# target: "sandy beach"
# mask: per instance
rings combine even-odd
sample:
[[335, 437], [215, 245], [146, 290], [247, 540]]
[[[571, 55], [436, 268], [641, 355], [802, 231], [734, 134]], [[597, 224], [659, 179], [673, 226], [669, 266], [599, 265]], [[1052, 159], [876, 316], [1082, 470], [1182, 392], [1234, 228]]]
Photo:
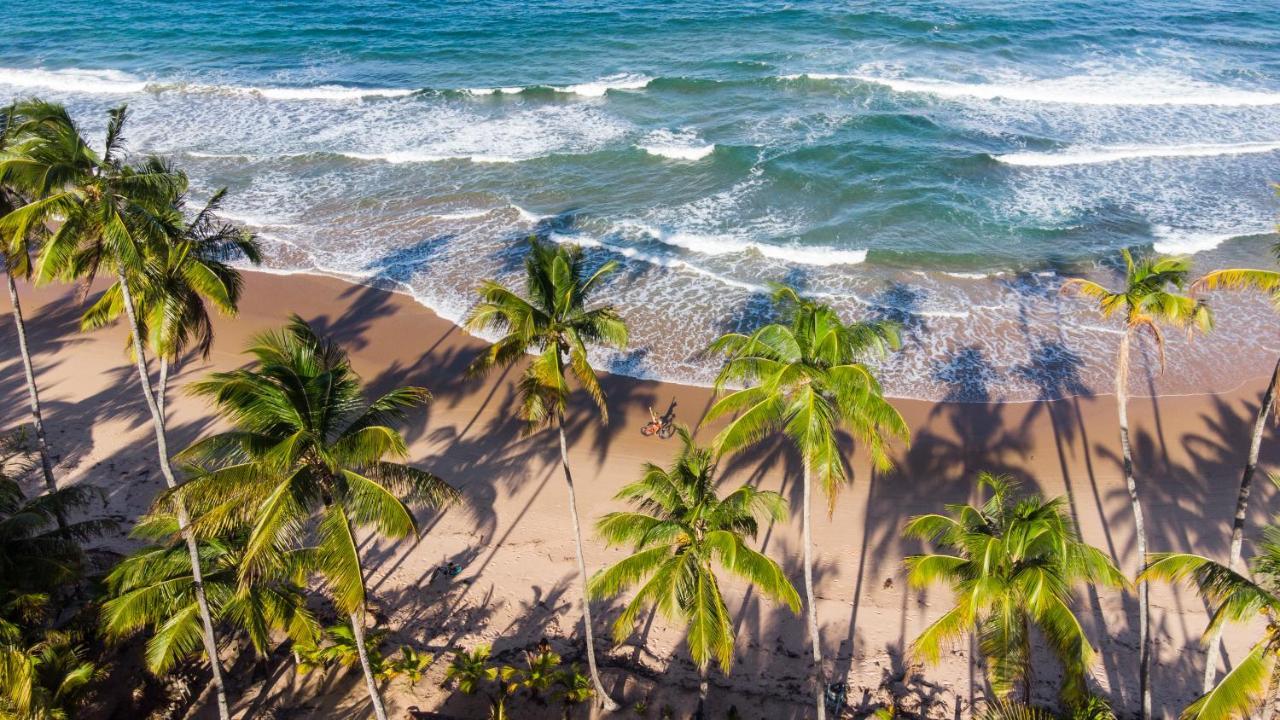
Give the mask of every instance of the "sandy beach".
[[[316, 276], [249, 273], [239, 318], [219, 320], [212, 356], [183, 366], [171, 396], [171, 443], [180, 448], [211, 429], [207, 407], [181, 393], [182, 384], [211, 370], [239, 367], [247, 338], [297, 313], [344, 344], [372, 391], [407, 384], [426, 386], [435, 396], [429, 410], [412, 413], [405, 428], [413, 462], [462, 488], [466, 503], [423, 518], [420, 542], [366, 545], [372, 603], [397, 640], [425, 646], [444, 658], [447, 649], [492, 642], [498, 654], [523, 648], [545, 635], [567, 656], [576, 657], [578, 619], [572, 545], [555, 443], [546, 433], [524, 438], [513, 408], [514, 371], [471, 382], [462, 371], [483, 343], [405, 296]], [[848, 677], [850, 703], [867, 708], [898, 694], [908, 710], [926, 704], [929, 717], [965, 718], [984, 683], [964, 642], [938, 667], [909, 667], [903, 648], [949, 601], [944, 591], [924, 593], [906, 587], [901, 559], [922, 547], [899, 536], [906, 518], [973, 497], [972, 477], [981, 470], [1009, 473], [1048, 495], [1066, 495], [1085, 539], [1108, 552], [1128, 574], [1136, 568], [1131, 516], [1120, 470], [1114, 399], [1101, 394], [1052, 402], [965, 404], [896, 401], [912, 429], [911, 447], [895, 447], [896, 471], [874, 474], [862, 452], [853, 450], [854, 482], [841, 494], [831, 518], [819, 517], [814, 536], [823, 651], [833, 678]], [[78, 303], [69, 288], [21, 288], [59, 481], [94, 484], [106, 492], [106, 513], [134, 519], [161, 489], [152, 436], [121, 326], [91, 334], [77, 333]], [[1232, 509], [1248, 434], [1269, 367], [1258, 367], [1253, 376], [1232, 393], [1133, 399], [1130, 409], [1137, 465], [1153, 551], [1193, 551], [1225, 560]], [[640, 436], [650, 405], [660, 412], [674, 401], [677, 421], [696, 425], [713, 397], [709, 389], [611, 376], [604, 379], [612, 423], [605, 427], [580, 397], [571, 416], [571, 454], [584, 521], [621, 507], [611, 496], [648, 461], [666, 462], [678, 444]], [[734, 704], [744, 718], [808, 716], [808, 667], [803, 620], [731, 585], [727, 590], [739, 629], [737, 663], [730, 678], [713, 673], [709, 717], [723, 717]], [[682, 635], [652, 617], [629, 642], [603, 655], [606, 687], [624, 704], [691, 708], [697, 679], [681, 648]], [[1197, 641], [1205, 623], [1204, 605], [1195, 595], [1156, 585], [1153, 590], [1155, 716], [1174, 717], [1198, 692], [1204, 655]], [[254, 708], [294, 708], [289, 717], [354, 717], [368, 704], [358, 672], [296, 678], [286, 662], [277, 662], [270, 682], [254, 680], [244, 663], [233, 668], [231, 692], [240, 714]], [[1078, 607], [1100, 657], [1094, 676], [1120, 709], [1137, 704], [1136, 599], [1111, 591], [1079, 594]], [[758, 542], [800, 582], [797, 461], [781, 444], [769, 444], [721, 463], [724, 484], [754, 483], [790, 497], [794, 520], [764, 528]], [[478, 717], [483, 703], [439, 689], [444, 663], [412, 692], [394, 682], [386, 697], [393, 718], [413, 704], [459, 717]], [[5, 353], [0, 376], [0, 428], [27, 422], [27, 402], [11, 322], [0, 326]], [[1277, 491], [1264, 481], [1252, 501], [1251, 538], [1273, 509]], [[619, 556], [587, 533], [587, 566], [592, 572]], [[1037, 670], [1037, 699], [1052, 701], [1058, 675], [1050, 663]], [[449, 560], [465, 567], [455, 581], [432, 580], [432, 569]], [[596, 614], [597, 638], [606, 638], [617, 608], [602, 604]], [[1238, 658], [1248, 632], [1228, 636], [1228, 658]], [[1264, 468], [1272, 469], [1280, 455], [1270, 437], [1263, 450]], [[129, 541], [114, 537], [106, 546], [125, 551]], [[1137, 391], [1146, 384], [1139, 368], [1132, 383]]]

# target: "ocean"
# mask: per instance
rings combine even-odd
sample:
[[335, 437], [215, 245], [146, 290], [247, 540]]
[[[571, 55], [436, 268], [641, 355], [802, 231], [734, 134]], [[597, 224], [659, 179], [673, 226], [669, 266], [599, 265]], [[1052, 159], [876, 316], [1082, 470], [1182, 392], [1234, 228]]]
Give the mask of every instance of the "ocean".
[[[597, 357], [602, 367], [631, 375], [706, 384], [717, 367], [701, 350], [720, 331], [750, 328], [769, 312], [762, 294], [771, 282], [787, 282], [857, 318], [893, 318], [905, 325], [905, 348], [878, 368], [891, 396], [968, 401], [1011, 401], [1107, 392], [1118, 328], [1057, 291], [1064, 276], [1083, 274], [1112, 282], [1118, 250], [1191, 254], [1198, 271], [1222, 265], [1268, 265], [1279, 203], [1272, 187], [1280, 170], [1280, 4], [1222, 2], [737, 2], [469, 2], [259, 3], [66, 0], [8, 6], [0, 50], [0, 100], [35, 95], [65, 103], [92, 138], [100, 137], [108, 107], [129, 103], [131, 151], [171, 155], [191, 175], [195, 199], [228, 186], [227, 216], [261, 236], [271, 271], [332, 273], [402, 290], [452, 320], [464, 315], [480, 277], [518, 281], [523, 242], [531, 235], [584, 246], [594, 261], [617, 258], [624, 266], [606, 290], [633, 327], [633, 348]], [[1220, 327], [1207, 339], [1170, 335], [1169, 370], [1160, 378], [1149, 351], [1133, 389], [1163, 394], [1221, 390], [1267, 371], [1280, 346], [1274, 313], [1264, 299], [1225, 293], [1212, 297]]]

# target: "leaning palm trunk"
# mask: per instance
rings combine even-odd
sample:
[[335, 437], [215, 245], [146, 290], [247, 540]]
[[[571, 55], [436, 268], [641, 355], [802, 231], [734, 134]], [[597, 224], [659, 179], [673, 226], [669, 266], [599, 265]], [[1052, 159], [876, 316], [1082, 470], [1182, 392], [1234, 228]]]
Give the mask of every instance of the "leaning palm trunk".
[[817, 613], [814, 591], [811, 528], [811, 470], [808, 458], [804, 460], [803, 481], [802, 538], [803, 546], [804, 580], [806, 597], [808, 625], [812, 654], [814, 678], [815, 682], [817, 720], [825, 720], [826, 715], [825, 704], [825, 673], [823, 667]]
[[[230, 715], [210, 610], [205, 593], [197, 543], [189, 528], [190, 521], [181, 498], [175, 498], [176, 512], [180, 532], [187, 546], [193, 573], [193, 584], [203, 627], [203, 642], [210, 664], [220, 720], [229, 720]], [[169, 459], [164, 414], [154, 395], [148, 371], [144, 347], [131, 291], [123, 267], [117, 274], [129, 323], [136, 365], [142, 386], [144, 399], [152, 417], [158, 452], [160, 469], [168, 487], [173, 490], [177, 484]]]
[[[1248, 454], [1242, 475], [1232, 526], [1228, 567], [1234, 571], [1240, 563], [1249, 498], [1259, 459], [1260, 449], [1267, 418], [1274, 410], [1277, 386], [1280, 382], [1280, 360], [1278, 360], [1255, 420]], [[1208, 693], [1216, 683], [1216, 668], [1219, 660], [1221, 640], [1224, 628], [1220, 625], [1212, 634], [1208, 642], [1203, 692]]]
[[377, 720], [387, 720], [387, 715], [370, 664], [365, 643], [365, 634], [363, 612], [355, 611], [349, 615], [352, 625], [353, 633], [364, 677], [369, 693], [372, 706]]
[[[1144, 518], [1134, 473], [1127, 412], [1127, 384], [1132, 330], [1127, 328], [1120, 341], [1115, 382], [1116, 396], [1121, 442], [1123, 470], [1134, 516], [1136, 545], [1140, 568], [1146, 562], [1147, 548]], [[1151, 700], [1149, 679], [1150, 663], [1148, 635], [1149, 625], [1149, 585], [1144, 579], [1138, 582], [1139, 618], [1140, 690], [1143, 720], [1150, 718], [1151, 710]]]
[[[16, 284], [12, 273], [6, 273], [15, 327], [25, 374], [35, 437], [46, 487], [49, 492], [53, 492], [57, 489], [47, 445], [38, 392], [32, 363]], [[59, 527], [65, 527], [65, 522], [60, 513], [57, 518]]]
[[1263, 700], [1263, 711], [1262, 720], [1272, 720], [1276, 716], [1277, 706], [1280, 705], [1280, 668], [1273, 667], [1266, 694]]
[[568, 501], [573, 530], [584, 625], [584, 634], [589, 671], [593, 685], [603, 707], [608, 711], [616, 711], [618, 707], [605, 691], [599, 676], [595, 654], [592, 620], [586, 586], [587, 576], [580, 530], [580, 524], [576, 504], [576, 495], [568, 458], [563, 412], [557, 412], [557, 425], [563, 472], [568, 492]]

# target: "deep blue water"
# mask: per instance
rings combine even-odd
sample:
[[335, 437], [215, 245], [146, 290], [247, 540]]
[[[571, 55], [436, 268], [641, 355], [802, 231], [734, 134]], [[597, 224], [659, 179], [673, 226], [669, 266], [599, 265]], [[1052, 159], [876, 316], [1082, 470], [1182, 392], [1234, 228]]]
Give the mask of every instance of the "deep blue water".
[[[696, 353], [717, 330], [752, 322], [759, 314], [758, 290], [770, 280], [790, 281], [857, 316], [881, 313], [907, 322], [912, 343], [883, 370], [894, 394], [979, 400], [1106, 390], [1105, 375], [1092, 362], [1110, 352], [1115, 334], [1055, 292], [1063, 273], [1108, 273], [1098, 263], [1122, 248], [1196, 254], [1197, 265], [1266, 261], [1277, 204], [1269, 184], [1280, 176], [1280, 3], [1069, 2], [721, 3], [560, 2], [174, 3], [65, 1], [52, 6], [25, 2], [4, 10], [8, 24], [0, 38], [0, 98], [36, 94], [66, 102], [90, 133], [100, 133], [106, 108], [128, 101], [134, 115], [128, 136], [134, 151], [171, 153], [192, 175], [197, 194], [229, 185], [229, 214], [262, 234], [276, 269], [329, 272], [393, 282], [449, 317], [463, 312], [477, 276], [509, 274], [521, 239], [532, 232], [624, 259], [628, 272], [611, 289], [634, 326], [638, 350], [609, 362], [626, 373], [705, 382], [710, 368]], [[1176, 343], [1172, 359], [1196, 368], [1166, 392], [1232, 385], [1275, 345], [1272, 318], [1260, 302], [1223, 298], [1223, 334], [1241, 339], [1245, 357], [1230, 367], [1205, 362], [1207, 348]]]

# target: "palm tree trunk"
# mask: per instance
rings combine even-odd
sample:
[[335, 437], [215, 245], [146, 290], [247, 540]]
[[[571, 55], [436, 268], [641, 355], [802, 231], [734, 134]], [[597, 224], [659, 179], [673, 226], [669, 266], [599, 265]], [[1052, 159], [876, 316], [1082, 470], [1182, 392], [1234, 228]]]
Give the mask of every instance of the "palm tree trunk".
[[817, 720], [826, 720], [825, 702], [825, 693], [826, 685], [822, 659], [817, 612], [814, 593], [811, 527], [811, 469], [807, 456], [804, 460], [803, 479], [803, 499], [802, 520], [804, 579], [807, 609], [807, 619], [811, 645], [815, 686]]
[[1278, 704], [1280, 706], [1280, 660], [1273, 660], [1271, 670], [1268, 688], [1263, 699], [1263, 712], [1261, 720], [1272, 720], [1275, 716]]
[[705, 704], [709, 690], [708, 666], [699, 667], [699, 693], [697, 709], [695, 715], [695, 720], [704, 720], [705, 716]]
[[349, 617], [351, 621], [360, 661], [371, 702], [377, 720], [387, 720], [387, 716], [368, 658], [365, 642], [364, 618], [360, 612], [352, 612]]
[[159, 359], [159, 370], [157, 387], [156, 392], [157, 404], [161, 418], [167, 417], [166, 410], [166, 404], [169, 369], [169, 363], [167, 357], [161, 356]]
[[[1243, 471], [1232, 525], [1228, 567], [1234, 571], [1240, 562], [1251, 487], [1259, 459], [1260, 449], [1267, 418], [1273, 412], [1277, 385], [1280, 381], [1280, 360], [1278, 360], [1256, 416], [1247, 459]], [[1216, 670], [1220, 655], [1220, 646], [1224, 628], [1221, 624], [1213, 633], [1208, 642], [1205, 672], [1203, 680], [1203, 693], [1208, 693], [1216, 683]]]
[[587, 577], [581, 535], [579, 518], [576, 505], [576, 496], [567, 453], [567, 442], [565, 433], [563, 412], [557, 412], [557, 428], [564, 476], [568, 491], [568, 501], [574, 536], [577, 566], [580, 584], [580, 595], [583, 612], [584, 632], [589, 671], [598, 698], [606, 711], [612, 712], [617, 710], [618, 706], [606, 692], [599, 677], [595, 655], [592, 621], [586, 587]]
[[[57, 489], [47, 445], [39, 398], [25, 330], [25, 324], [22, 313], [15, 279], [11, 272], [6, 274], [14, 321], [26, 380], [35, 437], [47, 492], [53, 493]], [[65, 521], [59, 513], [57, 520], [60, 528], [65, 528]]]
[[[182, 500], [178, 498], [175, 502], [180, 533], [186, 543], [192, 567], [194, 588], [203, 626], [203, 643], [209, 660], [220, 720], [229, 720], [230, 714], [211, 615], [203, 584], [203, 577], [196, 540], [189, 528], [190, 522]], [[168, 487], [173, 490], [177, 484], [169, 459], [164, 416], [153, 392], [148, 371], [144, 345], [141, 340], [140, 330], [129, 284], [123, 268], [118, 268], [117, 273], [130, 326], [136, 364], [143, 391], [144, 399], [152, 417], [158, 452], [160, 469]]]
[[[1137, 554], [1140, 568], [1146, 564], [1147, 547], [1144, 518], [1134, 473], [1127, 412], [1127, 381], [1128, 377], [1131, 331], [1127, 329], [1121, 339], [1115, 382], [1117, 407], [1121, 442], [1123, 470], [1134, 516]], [[1139, 614], [1140, 690], [1143, 720], [1149, 720], [1151, 713], [1149, 628], [1149, 585], [1145, 580], [1138, 583]]]

